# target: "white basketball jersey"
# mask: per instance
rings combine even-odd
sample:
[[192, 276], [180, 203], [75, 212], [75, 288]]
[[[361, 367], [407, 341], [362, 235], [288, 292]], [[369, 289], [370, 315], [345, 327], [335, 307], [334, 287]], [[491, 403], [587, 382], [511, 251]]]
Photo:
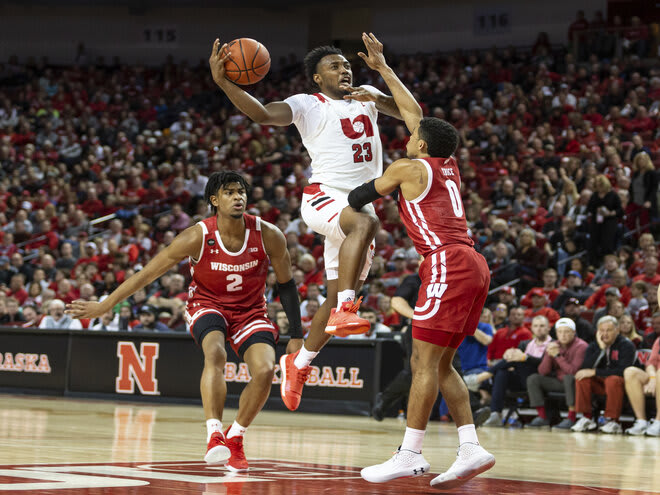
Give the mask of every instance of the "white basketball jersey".
[[351, 100], [334, 100], [321, 93], [311, 94], [296, 94], [284, 100], [292, 109], [293, 121], [311, 158], [312, 175], [309, 182], [323, 184], [337, 189], [349, 191], [362, 184], [382, 175], [382, 146], [377, 125], [378, 112], [374, 102], [359, 102]]

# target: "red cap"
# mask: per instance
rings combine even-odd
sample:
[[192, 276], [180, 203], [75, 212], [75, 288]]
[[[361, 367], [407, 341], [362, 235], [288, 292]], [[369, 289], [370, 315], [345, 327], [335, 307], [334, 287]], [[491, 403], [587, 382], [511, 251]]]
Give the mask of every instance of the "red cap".
[[531, 297], [532, 296], [536, 296], [545, 297], [546, 295], [543, 289], [539, 287], [538, 287], [531, 289], [529, 293]]
[[500, 291], [500, 292], [504, 292], [508, 294], [516, 296], [515, 295], [515, 290], [513, 287], [509, 286], [504, 286]]

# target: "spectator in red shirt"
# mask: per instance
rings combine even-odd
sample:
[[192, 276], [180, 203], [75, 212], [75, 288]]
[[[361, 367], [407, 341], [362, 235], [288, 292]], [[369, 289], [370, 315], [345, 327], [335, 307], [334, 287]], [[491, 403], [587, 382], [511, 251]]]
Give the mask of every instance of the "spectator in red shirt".
[[[301, 317], [302, 328], [305, 335], [310, 331], [312, 319], [319, 309], [320, 305], [318, 301], [314, 299], [307, 299], [306, 310], [306, 315]], [[279, 319], [279, 314], [285, 311], [278, 311], [278, 317]]]
[[388, 231], [384, 229], [380, 229], [377, 233], [375, 237], [375, 256], [380, 256], [386, 261], [390, 259], [395, 249], [390, 242], [390, 235]]
[[186, 206], [189, 204], [192, 197], [190, 193], [186, 188], [185, 181], [183, 177], [176, 177], [172, 182], [170, 190], [168, 193], [168, 196], [170, 204], [177, 203]]
[[[543, 271], [543, 281], [544, 285], [541, 288], [550, 304], [554, 302], [559, 295], [559, 291], [556, 287], [558, 277], [557, 272], [554, 268], [549, 268]], [[523, 306], [528, 307], [532, 307], [532, 289], [524, 296], [520, 303]]]
[[63, 278], [57, 283], [56, 298], [61, 300], [68, 304], [80, 297], [80, 293], [73, 285], [70, 280], [66, 278]]
[[525, 323], [529, 325], [535, 316], [545, 316], [548, 320], [551, 327], [553, 326], [556, 321], [561, 317], [554, 309], [547, 307], [548, 301], [545, 291], [540, 286], [532, 289], [529, 293], [531, 296], [532, 307], [525, 311]]
[[317, 269], [316, 259], [310, 254], [306, 254], [300, 257], [298, 264], [300, 268], [304, 273], [303, 283], [309, 287], [310, 284], [315, 284], [319, 286], [324, 286], [324, 275], [323, 270]]
[[81, 255], [75, 265], [74, 270], [77, 266], [90, 263], [92, 262], [98, 264], [99, 260], [98, 249], [97, 245], [94, 242], [90, 241], [82, 245], [81, 246]]
[[617, 289], [620, 294], [620, 298], [625, 307], [629, 303], [632, 296], [629, 287], [627, 287], [627, 279], [625, 270], [621, 269], [617, 269], [612, 274], [612, 284], [604, 284], [593, 294], [585, 301], [585, 307], [592, 309], [600, 308], [606, 306], [606, 292], [608, 288], [613, 287]]
[[104, 205], [102, 201], [98, 199], [97, 192], [95, 188], [90, 188], [87, 192], [87, 199], [80, 205], [80, 209], [86, 213], [90, 218], [94, 218], [98, 216], [103, 211]]
[[393, 150], [406, 151], [406, 146], [409, 140], [409, 137], [403, 125], [397, 125], [395, 128], [395, 137], [391, 140], [389, 144], [388, 149]]
[[21, 273], [17, 273], [12, 276], [10, 280], [9, 289], [4, 293], [8, 298], [12, 297], [18, 300], [19, 304], [22, 305], [28, 297], [28, 293], [25, 289], [25, 276]]
[[274, 207], [266, 200], [259, 200], [256, 206], [259, 212], [259, 216], [265, 221], [272, 223], [275, 223], [281, 211]]
[[657, 273], [658, 267], [658, 258], [655, 256], [649, 256], [644, 259], [643, 268], [643, 273], [634, 277], [632, 281], [642, 281], [655, 286], [656, 285], [660, 284], [660, 274]]
[[394, 327], [398, 327], [400, 324], [400, 316], [391, 306], [391, 297], [386, 295], [381, 295], [378, 300], [379, 320], [385, 325], [391, 328]]
[[489, 364], [501, 360], [506, 350], [512, 348], [517, 348], [518, 344], [525, 340], [533, 339], [533, 334], [524, 324], [525, 310], [521, 307], [512, 308], [509, 314], [509, 325], [500, 329], [495, 334], [491, 343], [488, 347], [487, 356]]

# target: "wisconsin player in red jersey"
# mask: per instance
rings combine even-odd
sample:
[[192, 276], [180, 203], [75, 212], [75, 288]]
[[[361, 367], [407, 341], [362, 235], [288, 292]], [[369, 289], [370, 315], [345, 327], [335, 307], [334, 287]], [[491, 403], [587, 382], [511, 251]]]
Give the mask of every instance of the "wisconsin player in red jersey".
[[[138, 290], [151, 283], [185, 258], [189, 259], [192, 278], [185, 316], [191, 334], [204, 353], [204, 366], [200, 386], [208, 433], [205, 461], [210, 464], [226, 464], [229, 471], [246, 471], [249, 467], [243, 451], [243, 435], [265, 403], [271, 390], [276, 356], [275, 349], [278, 333], [267, 317], [264, 293], [269, 260], [278, 280], [281, 301], [289, 319], [291, 339], [286, 352], [296, 352], [302, 345], [302, 331], [298, 298], [285, 238], [278, 228], [258, 218], [245, 213], [248, 187], [243, 177], [233, 172], [217, 172], [210, 175], [204, 196], [216, 214], [180, 233], [169, 246], [159, 253], [140, 271], [129, 278], [102, 302], [74, 301], [66, 312], [77, 318], [98, 318]], [[241, 394], [238, 413], [232, 426], [222, 431], [222, 418], [226, 394], [224, 371], [226, 359], [225, 340], [246, 363], [252, 378]]]
[[412, 135], [407, 146], [407, 158], [394, 162], [381, 177], [356, 188], [349, 195], [349, 204], [358, 211], [366, 204], [398, 189], [400, 216], [418, 252], [424, 259], [419, 271], [422, 282], [413, 317], [413, 351], [411, 362], [413, 378], [409, 397], [406, 433], [399, 449], [391, 459], [381, 464], [364, 468], [360, 474], [369, 482], [384, 482], [400, 477], [416, 476], [429, 472], [430, 466], [421, 453], [427, 423], [439, 389], [445, 399], [458, 428], [459, 444], [457, 459], [447, 471], [431, 480], [431, 485], [441, 489], [450, 489], [491, 468], [495, 463], [495, 458], [479, 445], [470, 408], [467, 387], [451, 364], [456, 350], [466, 336], [474, 334], [487, 294], [490, 281], [489, 269], [484, 258], [474, 250], [472, 241], [468, 235], [464, 209], [460, 194], [460, 174], [456, 161], [452, 156], [458, 144], [458, 132], [449, 123], [435, 118], [423, 118], [421, 109], [404, 85], [388, 84]]

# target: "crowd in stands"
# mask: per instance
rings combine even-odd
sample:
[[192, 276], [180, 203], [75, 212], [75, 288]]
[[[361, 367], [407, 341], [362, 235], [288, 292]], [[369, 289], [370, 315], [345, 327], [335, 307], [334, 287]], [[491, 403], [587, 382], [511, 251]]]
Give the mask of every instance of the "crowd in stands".
[[[458, 129], [462, 140], [456, 155], [462, 174], [462, 194], [471, 237], [491, 268], [493, 293], [487, 302], [492, 339], [485, 366], [479, 366], [479, 388], [492, 381], [493, 414], [503, 405], [498, 390], [523, 389], [534, 381], [536, 404], [542, 395], [536, 372], [557, 368], [556, 358], [569, 343], [553, 325], [569, 317], [576, 337], [594, 352], [602, 317], [613, 316], [617, 333], [636, 349], [650, 349], [660, 332], [660, 320], [656, 292], [660, 279], [657, 245], [660, 150], [660, 67], [657, 62], [658, 27], [641, 25], [639, 18], [617, 20], [611, 30], [600, 17], [589, 23], [581, 13], [569, 29], [569, 41], [581, 45], [577, 58], [568, 46], [552, 45], [543, 32], [531, 49], [512, 48], [389, 56], [392, 65], [428, 115], [446, 119]], [[208, 174], [225, 168], [243, 173], [251, 187], [248, 211], [276, 224], [286, 235], [306, 326], [324, 300], [323, 242], [299, 217], [300, 196], [310, 174], [310, 160], [295, 129], [254, 124], [236, 110], [213, 84], [207, 64], [166, 63], [158, 67], [128, 66], [117, 61], [52, 67], [46, 60], [12, 58], [0, 64], [0, 325], [98, 330], [185, 331], [184, 313], [189, 273], [186, 262], [97, 321], [73, 320], [64, 313], [64, 305], [75, 299], [102, 299], [172, 241], [179, 232], [210, 214], [202, 195]], [[405, 327], [407, 321], [390, 303], [403, 279], [417, 270], [418, 257], [400, 222], [395, 199], [386, 196], [375, 205], [381, 222], [373, 266], [365, 288], [364, 314], [375, 323], [368, 339]], [[292, 56], [249, 91], [264, 103], [310, 90], [300, 63]], [[386, 166], [404, 155], [408, 137], [402, 122], [381, 115], [379, 122]], [[275, 276], [268, 277], [266, 291], [270, 316], [286, 334], [287, 322], [279, 304]], [[386, 89], [381, 81], [359, 61], [354, 61], [354, 81]], [[526, 363], [524, 374], [493, 367], [501, 360]], [[578, 386], [576, 409], [584, 408], [585, 392]], [[578, 369], [557, 373], [558, 383]]]

